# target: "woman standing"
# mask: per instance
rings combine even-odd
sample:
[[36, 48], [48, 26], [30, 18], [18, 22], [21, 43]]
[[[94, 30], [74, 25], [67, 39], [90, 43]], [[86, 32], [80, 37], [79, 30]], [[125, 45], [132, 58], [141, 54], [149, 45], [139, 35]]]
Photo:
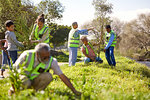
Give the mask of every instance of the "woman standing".
[[35, 23], [31, 34], [29, 39], [31, 42], [32, 43], [45, 43], [49, 44], [50, 39], [49, 36], [50, 30], [49, 29], [45, 24], [44, 14], [40, 14], [42, 15], [39, 15], [36, 21], [36, 25]]

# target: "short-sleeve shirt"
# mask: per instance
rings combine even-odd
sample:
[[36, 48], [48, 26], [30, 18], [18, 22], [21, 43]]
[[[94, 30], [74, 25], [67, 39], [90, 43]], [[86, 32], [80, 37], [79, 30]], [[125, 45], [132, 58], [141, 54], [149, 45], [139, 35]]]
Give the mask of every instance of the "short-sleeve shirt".
[[[54, 74], [59, 75], [63, 74], [59, 66], [56, 58], [53, 58], [53, 59], [50, 69], [52, 69], [54, 72]], [[19, 69], [19, 65], [24, 63], [26, 59], [27, 53], [28, 52], [23, 52], [16, 61], [14, 65], [17, 69]], [[41, 63], [38, 61], [36, 54], [35, 56], [33, 68], [37, 68], [35, 67]], [[26, 63], [24, 67], [27, 68], [29, 63]], [[47, 64], [49, 64], [48, 62]], [[32, 50], [31, 49], [31, 51], [32, 51]]]

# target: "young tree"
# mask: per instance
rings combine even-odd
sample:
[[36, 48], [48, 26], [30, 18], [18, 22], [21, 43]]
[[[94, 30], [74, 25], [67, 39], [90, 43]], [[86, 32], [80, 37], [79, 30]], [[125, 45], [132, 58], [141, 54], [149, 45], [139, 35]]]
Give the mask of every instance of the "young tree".
[[49, 23], [53, 22], [57, 19], [59, 19], [63, 17], [62, 13], [64, 12], [64, 6], [62, 6], [62, 4], [57, 0], [42, 0], [38, 5], [38, 9], [39, 13], [44, 13], [46, 15], [47, 23]]
[[[112, 4], [108, 3], [107, 4], [107, 0], [93, 0], [93, 3], [92, 3], [95, 8], [95, 11], [96, 19], [94, 19], [92, 23], [95, 24], [93, 25], [97, 27], [95, 27], [97, 31], [98, 32], [94, 32], [95, 36], [97, 37], [97, 41], [101, 42], [99, 43], [103, 45], [104, 45], [104, 35], [105, 35], [104, 31], [105, 27], [103, 27], [107, 24], [110, 24], [111, 20], [110, 22], [110, 16], [109, 18], [108, 14], [112, 13]], [[98, 53], [98, 57], [100, 54], [100, 46], [99, 44]]]

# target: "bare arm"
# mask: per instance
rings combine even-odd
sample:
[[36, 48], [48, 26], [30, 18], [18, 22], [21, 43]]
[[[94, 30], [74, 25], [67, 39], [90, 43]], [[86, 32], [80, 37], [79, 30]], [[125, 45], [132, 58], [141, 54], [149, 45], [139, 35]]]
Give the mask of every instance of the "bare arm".
[[95, 58], [90, 56], [87, 54], [86, 55], [86, 50], [84, 50], [86, 49], [82, 50], [82, 53], [87, 57], [93, 60], [94, 62], [95, 60]]
[[87, 30], [89, 31], [95, 29], [93, 28], [88, 28]]
[[73, 86], [69, 79], [63, 74], [59, 75], [60, 79], [72, 90], [72, 92], [76, 94], [77, 95], [81, 95], [81, 93], [77, 91], [76, 90]]

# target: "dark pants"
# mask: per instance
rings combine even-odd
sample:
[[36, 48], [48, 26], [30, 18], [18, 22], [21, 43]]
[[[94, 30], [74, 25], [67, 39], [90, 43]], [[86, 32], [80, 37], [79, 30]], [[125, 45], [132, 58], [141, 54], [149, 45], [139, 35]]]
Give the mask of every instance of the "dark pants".
[[11, 63], [10, 65], [10, 60], [7, 55], [5, 51], [3, 49], [2, 51], [2, 66], [1, 71], [5, 71], [5, 67], [7, 63], [10, 67]]
[[114, 54], [114, 47], [111, 46], [107, 49], [106, 50], [105, 54], [108, 64], [111, 66], [115, 66], [116, 64]]
[[13, 65], [17, 59], [18, 54], [17, 56], [17, 50], [14, 51], [8, 51], [8, 54], [12, 60]]
[[[90, 62], [93, 62], [92, 59], [91, 59], [87, 57], [85, 57], [84, 62], [86, 64]], [[102, 63], [103, 61], [100, 57], [96, 57], [96, 62], [98, 62]]]

